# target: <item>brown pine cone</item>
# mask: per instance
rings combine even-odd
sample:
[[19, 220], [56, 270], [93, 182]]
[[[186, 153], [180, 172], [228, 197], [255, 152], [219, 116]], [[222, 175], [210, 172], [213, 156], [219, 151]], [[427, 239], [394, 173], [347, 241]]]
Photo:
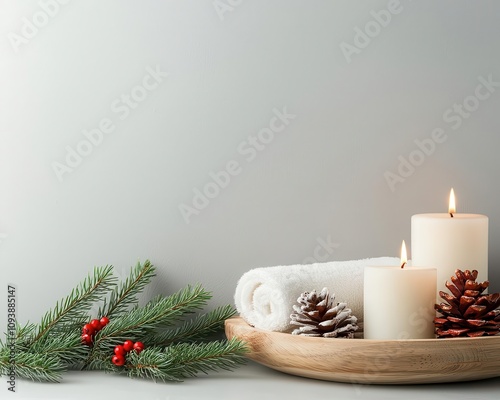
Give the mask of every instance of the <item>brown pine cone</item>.
[[482, 294], [489, 285], [488, 281], [480, 282], [476, 282], [478, 271], [474, 270], [472, 272], [468, 270], [462, 271], [458, 269], [455, 272], [455, 276], [451, 277], [452, 283], [446, 281], [446, 286], [452, 294], [440, 291], [440, 297], [447, 303], [435, 304], [435, 309], [442, 315], [434, 318], [436, 333], [439, 338], [458, 337], [468, 336], [469, 337], [490, 336], [498, 334], [500, 330], [500, 293], [484, 295]]

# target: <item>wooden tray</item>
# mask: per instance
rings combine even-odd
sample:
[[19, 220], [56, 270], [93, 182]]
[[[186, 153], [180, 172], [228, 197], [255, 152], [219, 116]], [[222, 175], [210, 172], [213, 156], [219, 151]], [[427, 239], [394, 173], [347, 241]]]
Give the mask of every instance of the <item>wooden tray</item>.
[[228, 338], [236, 337], [247, 343], [250, 349], [249, 358], [268, 367], [290, 374], [317, 379], [358, 384], [417, 384], [480, 380], [500, 376], [500, 336], [473, 338], [399, 340], [331, 339], [299, 336], [283, 333], [266, 331], [254, 328], [238, 317], [225, 320], [225, 330]]

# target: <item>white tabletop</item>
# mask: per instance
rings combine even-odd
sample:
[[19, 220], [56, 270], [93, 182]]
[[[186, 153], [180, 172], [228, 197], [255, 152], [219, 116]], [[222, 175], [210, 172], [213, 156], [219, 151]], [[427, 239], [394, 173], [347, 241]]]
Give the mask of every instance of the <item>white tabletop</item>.
[[365, 386], [328, 382], [296, 377], [278, 372], [257, 364], [250, 362], [233, 372], [220, 372], [189, 379], [181, 383], [155, 383], [151, 381], [132, 379], [97, 371], [85, 372], [70, 371], [64, 375], [63, 382], [58, 384], [43, 384], [20, 380], [16, 382], [16, 394], [8, 393], [3, 384], [1, 399], [110, 399], [127, 400], [131, 399], [152, 400], [216, 399], [220, 400], [229, 399], [233, 400], [258, 399], [300, 400], [309, 399], [378, 399], [385, 400], [396, 399], [400, 400], [423, 399], [427, 400], [462, 399], [500, 399], [500, 378], [464, 383], [406, 386], [381, 386], [377, 385]]

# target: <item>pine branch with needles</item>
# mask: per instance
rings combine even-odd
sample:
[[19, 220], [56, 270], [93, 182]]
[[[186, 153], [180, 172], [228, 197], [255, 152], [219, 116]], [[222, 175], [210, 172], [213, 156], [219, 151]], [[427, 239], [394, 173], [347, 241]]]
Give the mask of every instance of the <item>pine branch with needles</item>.
[[[0, 375], [6, 375], [14, 367], [17, 376], [36, 381], [59, 382], [67, 369], [82, 369], [101, 370], [161, 381], [176, 381], [202, 373], [224, 369], [233, 369], [243, 362], [246, 349], [242, 342], [235, 340], [210, 341], [210, 336], [222, 330], [224, 320], [234, 315], [235, 311], [230, 305], [223, 306], [204, 314], [186, 320], [187, 316], [197, 313], [206, 306], [212, 295], [200, 285], [188, 286], [168, 296], [157, 296], [143, 306], [139, 306], [139, 296], [155, 275], [155, 267], [147, 261], [132, 268], [128, 277], [122, 282], [116, 283], [112, 266], [98, 267], [66, 297], [57, 302], [55, 306], [44, 314], [39, 324], [17, 325], [15, 340], [15, 362], [11, 363], [12, 353], [8, 346], [9, 340], [4, 343], [0, 341]], [[135, 351], [128, 350], [122, 364], [113, 364], [112, 359], [115, 347], [123, 341], [145, 341], [145, 349], [139, 348]], [[91, 311], [94, 306], [100, 306], [94, 320]], [[92, 334], [90, 343], [81, 339]]]
[[192, 320], [187, 321], [175, 329], [171, 329], [160, 333], [149, 335], [147, 339], [148, 342], [158, 346], [168, 346], [175, 343], [184, 342], [194, 342], [198, 340], [204, 340], [211, 335], [216, 333], [222, 329], [225, 320], [234, 316], [236, 312], [232, 306], [226, 305], [217, 308], [205, 314], [199, 316]]
[[233, 339], [228, 341], [215, 341], [204, 343], [181, 343], [169, 346], [164, 349], [160, 347], [155, 347], [145, 350], [139, 354], [132, 353], [123, 369], [116, 371], [126, 374], [130, 377], [148, 378], [158, 381], [181, 381], [186, 378], [193, 377], [200, 373], [207, 374], [212, 371], [223, 370], [233, 370], [245, 361], [244, 356], [246, 349], [242, 342]]
[[[21, 350], [16, 352], [14, 369], [16, 376], [22, 378], [40, 382], [58, 382], [62, 379], [62, 375], [66, 368], [62, 360], [56, 355], [48, 354], [47, 352], [39, 353]], [[0, 356], [0, 375], [7, 375], [11, 367], [8, 357]]]
[[93, 275], [90, 275], [81, 283], [65, 298], [57, 302], [54, 308], [50, 310], [43, 316], [34, 336], [28, 339], [28, 344], [31, 345], [48, 335], [52, 333], [58, 334], [58, 333], [74, 326], [81, 326], [88, 317], [89, 308], [104, 295], [108, 293], [109, 289], [113, 286], [116, 279], [112, 276], [113, 266], [95, 268]]
[[134, 306], [138, 305], [138, 296], [155, 275], [155, 269], [148, 259], [142, 266], [138, 261], [136, 266], [131, 270], [130, 275], [125, 281], [116, 286], [111, 292], [109, 300], [105, 298], [103, 306], [99, 308], [98, 315], [113, 318], [124, 314]]

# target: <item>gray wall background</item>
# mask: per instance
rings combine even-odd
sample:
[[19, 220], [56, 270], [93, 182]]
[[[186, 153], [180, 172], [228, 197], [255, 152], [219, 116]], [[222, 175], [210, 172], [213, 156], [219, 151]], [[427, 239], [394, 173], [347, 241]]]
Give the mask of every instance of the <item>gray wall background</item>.
[[[231, 301], [238, 278], [250, 268], [282, 264], [398, 255], [402, 238], [410, 244], [410, 216], [422, 212], [446, 212], [449, 188], [456, 188], [458, 212], [484, 213], [490, 217], [490, 275], [493, 290], [500, 291], [500, 219], [498, 174], [500, 84], [495, 83], [476, 97], [476, 89], [482, 79], [500, 82], [499, 2], [433, 1], [370, 2], [277, 0], [273, 1], [72, 1], [43, 11], [47, 1], [0, 1], [0, 257], [2, 289], [9, 283], [17, 285], [19, 321], [35, 320], [97, 265], [114, 264], [122, 277], [137, 260], [149, 259], [158, 267], [158, 276], [147, 295], [172, 292], [189, 283], [200, 282], [215, 294], [210, 307]], [[192, 205], [194, 193], [213, 181], [209, 173], [223, 170], [232, 159], [240, 166], [228, 184], [186, 223], [179, 206]], [[52, 163], [66, 164], [67, 145], [74, 150], [85, 137], [82, 131], [96, 129], [104, 118], [114, 127], [99, 144], [81, 148], [89, 153], [59, 180]], [[251, 161], [250, 139], [269, 126], [277, 108], [296, 116], [279, 132], [264, 131]], [[140, 89], [148, 67], [169, 73], [153, 90]], [[421, 158], [416, 141], [429, 139], [437, 128], [445, 139]], [[419, 165], [403, 174], [391, 189], [384, 174], [397, 173], [402, 157]], [[389, 8], [397, 11], [383, 27], [373, 14]], [[125, 117], [122, 94], [139, 100]], [[471, 113], [460, 115], [457, 107], [465, 102]], [[362, 43], [358, 29], [374, 36]], [[341, 47], [352, 51], [347, 58]]]

